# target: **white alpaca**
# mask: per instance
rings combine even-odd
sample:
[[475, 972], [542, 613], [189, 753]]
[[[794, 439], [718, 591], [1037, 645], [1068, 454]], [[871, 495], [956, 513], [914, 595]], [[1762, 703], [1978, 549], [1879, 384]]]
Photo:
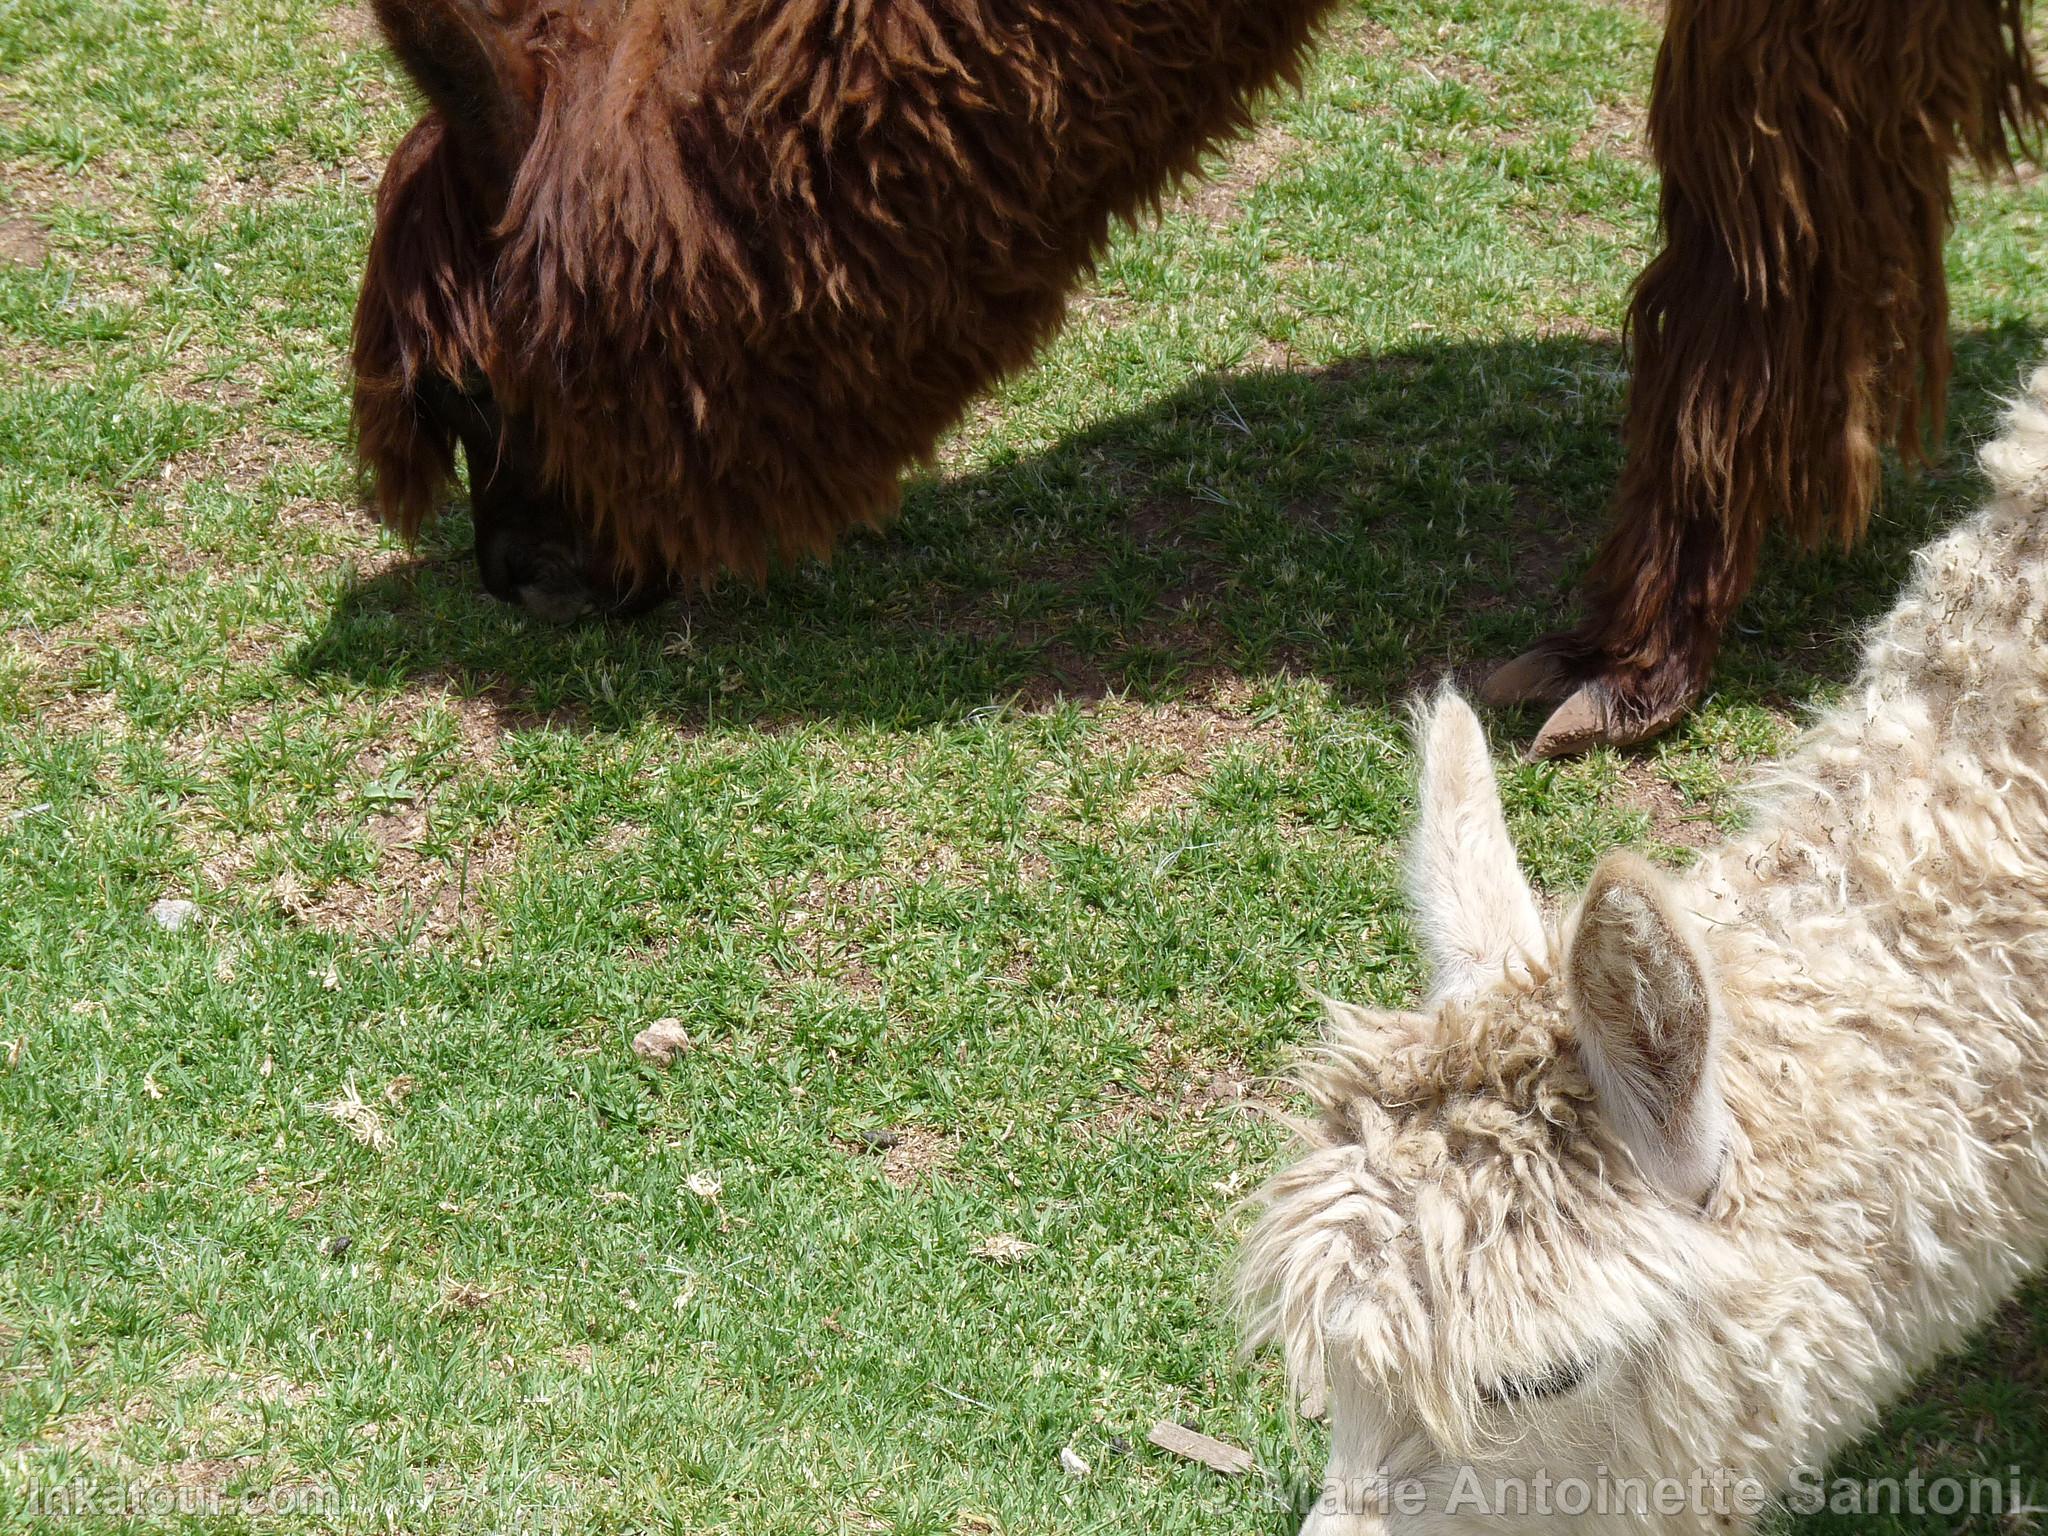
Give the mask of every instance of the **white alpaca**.
[[[1333, 1457], [1308, 1536], [1566, 1526], [1576, 1531], [1725, 1531], [1751, 1523], [1757, 1491], [1781, 1491], [1860, 1433], [1916, 1373], [1964, 1338], [2048, 1251], [2048, 369], [2041, 370], [1985, 458], [1992, 504], [1921, 555], [1912, 587], [1872, 637], [1859, 680], [1761, 790], [1751, 831], [1672, 879], [1625, 853], [1604, 858], [1572, 915], [1548, 932], [1514, 860], [1478, 721], [1448, 692], [1427, 710], [1413, 896], [1436, 979], [1427, 1013], [1378, 1013], [1338, 1004], [1306, 1084], [1321, 1113], [1301, 1160], [1270, 1183], [1240, 1273], [1252, 1341], [1280, 1343], [1298, 1392], [1329, 1398]], [[1557, 1502], [1568, 1477], [1595, 1488], [1608, 1513]]]

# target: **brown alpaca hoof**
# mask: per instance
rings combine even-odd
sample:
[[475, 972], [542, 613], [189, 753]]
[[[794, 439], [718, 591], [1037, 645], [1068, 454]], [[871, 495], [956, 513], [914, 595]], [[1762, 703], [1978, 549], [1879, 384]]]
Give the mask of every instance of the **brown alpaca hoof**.
[[496, 565], [485, 562], [482, 576], [488, 593], [544, 623], [562, 626], [573, 625], [596, 616], [604, 607], [600, 598], [584, 580], [574, 560], [567, 558], [529, 558], [522, 552], [516, 559]]
[[1606, 690], [1598, 682], [1588, 682], [1572, 692], [1551, 714], [1528, 749], [1528, 758], [1539, 761], [1579, 755], [1603, 744], [1620, 744], [1612, 733], [1612, 711], [1607, 707]]
[[1599, 746], [1630, 747], [1657, 737], [1682, 718], [1705, 690], [1710, 670], [1704, 661], [1689, 665], [1674, 662], [1648, 669], [1617, 666], [1567, 636], [1549, 640], [1496, 669], [1482, 684], [1479, 696], [1489, 707], [1503, 709], [1539, 704], [1556, 706], [1526, 753], [1532, 761], [1577, 755]]
[[578, 590], [563, 590], [534, 585], [520, 588], [516, 601], [525, 613], [544, 623], [559, 626], [570, 626], [596, 616], [597, 608], [588, 593]]
[[1590, 679], [1570, 694], [1551, 714], [1528, 750], [1528, 759], [1538, 761], [1578, 755], [1599, 746], [1632, 747], [1657, 737], [1681, 720], [1699, 694], [1693, 689], [1675, 698], [1656, 700], [1625, 690], [1621, 683], [1640, 685], [1639, 675], [1618, 680], [1610, 677]]
[[673, 594], [672, 584], [659, 578], [634, 581], [616, 573], [608, 557], [590, 550], [579, 540], [549, 533], [536, 537], [528, 527], [499, 518], [479, 521], [476, 561], [483, 587], [494, 597], [549, 625], [567, 626], [600, 619], [629, 619], [654, 608]]
[[1557, 705], [1569, 697], [1584, 678], [1586, 668], [1552, 643], [1537, 647], [1495, 669], [1480, 686], [1480, 698], [1489, 708], [1504, 709], [1534, 704]]

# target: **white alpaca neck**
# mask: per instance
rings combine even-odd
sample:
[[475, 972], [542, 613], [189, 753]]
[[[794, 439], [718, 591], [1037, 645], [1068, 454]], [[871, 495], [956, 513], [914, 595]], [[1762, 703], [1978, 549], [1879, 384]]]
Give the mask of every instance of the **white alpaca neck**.
[[1761, 791], [1754, 830], [1706, 859], [1684, 885], [1721, 971], [1729, 1021], [1724, 1087], [1744, 1150], [1716, 1216], [1772, 1283], [1740, 1301], [1736, 1322], [1770, 1339], [1769, 1398], [1756, 1411], [1784, 1431], [1788, 1465], [1826, 1454], [1866, 1425], [1887, 1396], [1975, 1326], [2048, 1246], [2048, 736], [2048, 370], [2042, 373], [1985, 460], [1997, 494], [1990, 506], [1921, 554], [1911, 588], [1874, 632], [1858, 680]]

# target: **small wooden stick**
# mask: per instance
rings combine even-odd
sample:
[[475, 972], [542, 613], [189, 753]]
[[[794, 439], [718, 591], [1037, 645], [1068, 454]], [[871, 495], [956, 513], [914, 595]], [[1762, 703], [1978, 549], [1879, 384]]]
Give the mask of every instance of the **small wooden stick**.
[[1149, 1443], [1171, 1454], [1200, 1463], [1223, 1475], [1235, 1476], [1251, 1469], [1254, 1464], [1253, 1456], [1244, 1449], [1169, 1421], [1162, 1420], [1153, 1425], [1147, 1437]]

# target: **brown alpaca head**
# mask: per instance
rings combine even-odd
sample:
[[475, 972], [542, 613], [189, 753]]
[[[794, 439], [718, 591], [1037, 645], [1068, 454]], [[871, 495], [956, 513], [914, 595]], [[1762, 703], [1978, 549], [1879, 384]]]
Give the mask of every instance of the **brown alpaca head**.
[[409, 530], [437, 504], [460, 446], [467, 457], [486, 581], [530, 604], [576, 611], [728, 571], [759, 578], [777, 561], [824, 555], [849, 528], [878, 525], [896, 510], [903, 469], [929, 456], [971, 399], [1034, 355], [1116, 220], [1137, 215], [1220, 138], [1244, 126], [1256, 92], [1293, 72], [1323, 0], [1159, 0], [1155, 23], [1134, 27], [1120, 5], [965, 8], [940, 0], [820, 9], [773, 0], [623, 4], [571, 0], [374, 0], [383, 29], [432, 108], [394, 158], [382, 192], [355, 342], [358, 435], [386, 519]]
[[384, 34], [429, 101], [429, 109], [392, 154], [379, 190], [374, 231], [355, 317], [352, 354], [354, 430], [378, 517], [410, 539], [451, 489], [458, 445], [467, 466], [479, 570], [490, 593], [557, 622], [643, 606], [661, 596], [658, 586], [623, 570], [617, 551], [574, 512], [558, 480], [548, 474], [524, 413], [506, 404], [501, 376], [500, 317], [493, 303], [500, 223], [515, 177], [531, 143], [543, 83], [536, 43], [542, 18], [532, 0], [372, 0]]

